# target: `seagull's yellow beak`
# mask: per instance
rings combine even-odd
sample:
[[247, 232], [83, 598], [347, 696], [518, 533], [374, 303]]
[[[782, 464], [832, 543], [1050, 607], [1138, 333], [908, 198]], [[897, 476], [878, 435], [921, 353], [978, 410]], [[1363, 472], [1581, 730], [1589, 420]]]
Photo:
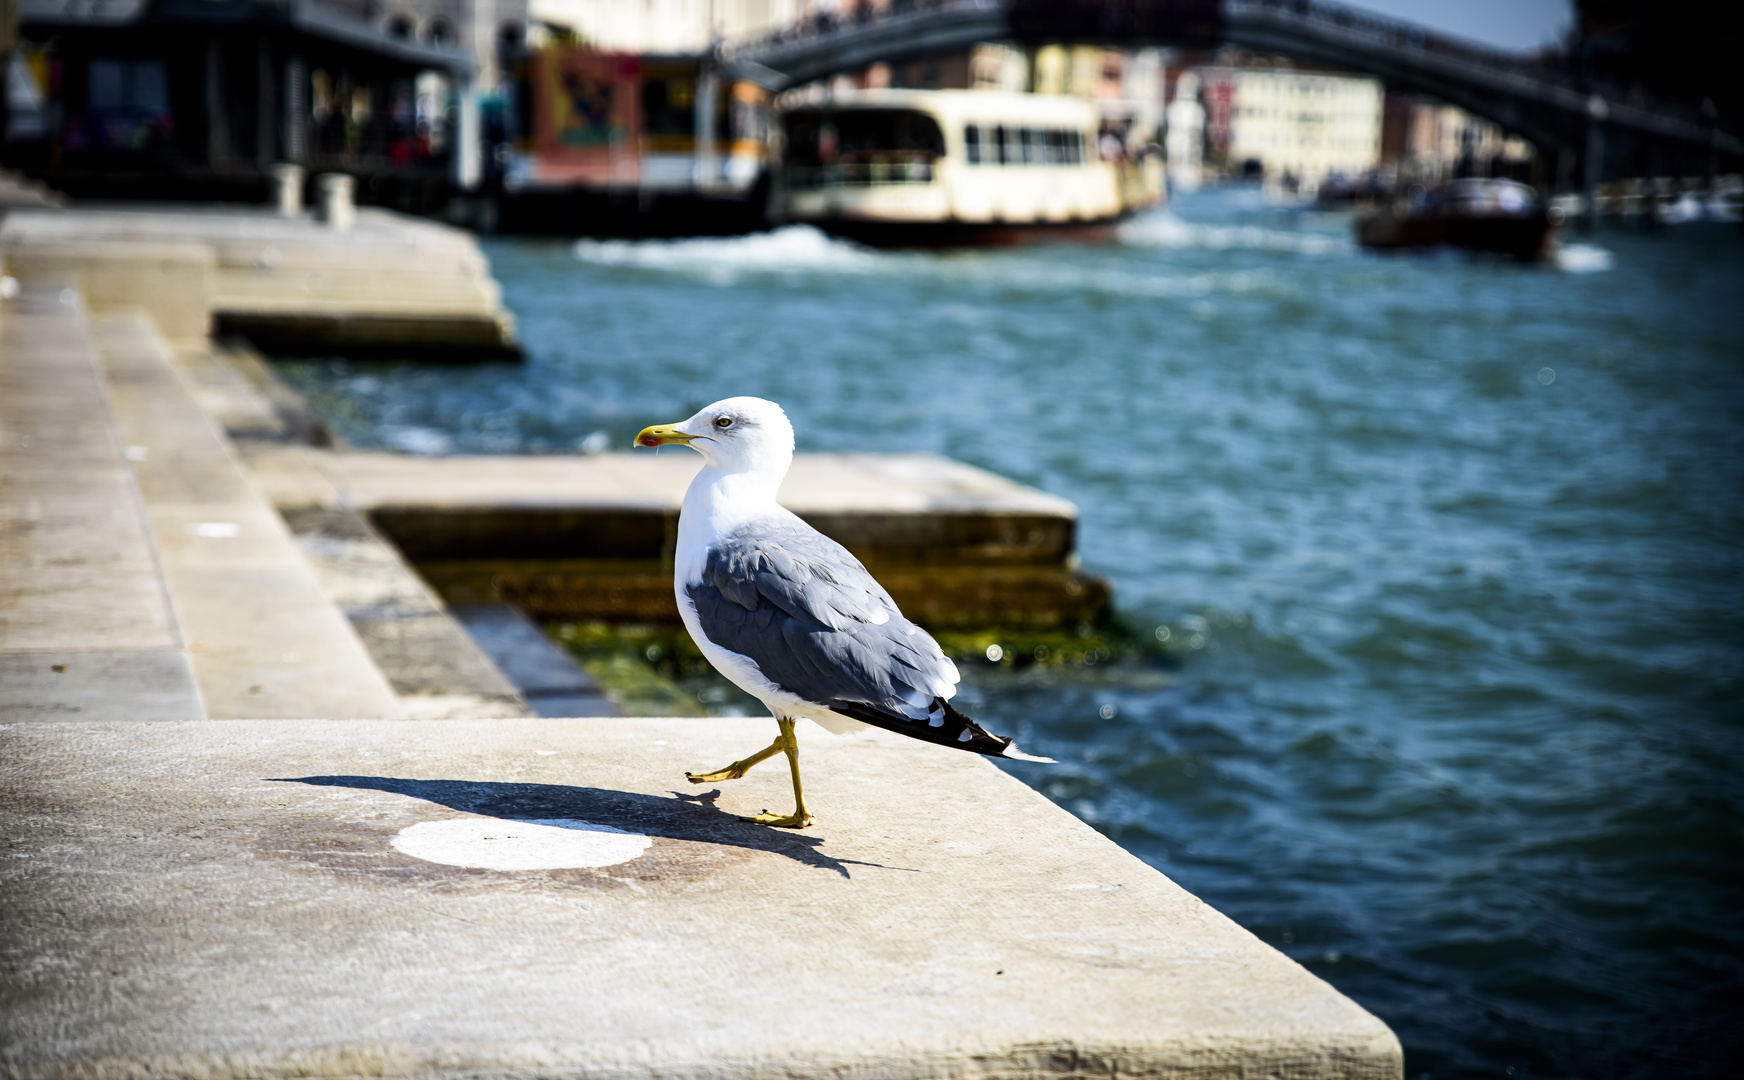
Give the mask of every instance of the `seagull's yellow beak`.
[[636, 436], [635, 445], [647, 447], [657, 447], [670, 444], [687, 445], [697, 437], [681, 431], [673, 424], [646, 427]]

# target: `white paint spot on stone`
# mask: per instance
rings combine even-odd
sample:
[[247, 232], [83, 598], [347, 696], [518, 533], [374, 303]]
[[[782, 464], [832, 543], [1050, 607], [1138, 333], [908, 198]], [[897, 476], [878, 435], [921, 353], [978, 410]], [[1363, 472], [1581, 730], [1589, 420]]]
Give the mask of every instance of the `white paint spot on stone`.
[[557, 753], [556, 751], [544, 750], [535, 750], [534, 753], [539, 756], [552, 756]]
[[519, 821], [496, 818], [472, 817], [462, 819], [418, 823], [402, 830], [391, 844], [396, 850], [416, 858], [445, 865], [494, 870], [528, 870], [605, 867], [627, 862], [642, 855], [651, 845], [650, 837], [576, 819], [543, 819]]
[[236, 538], [239, 534], [239, 527], [237, 523], [231, 522], [202, 522], [186, 525], [186, 531], [191, 535], [204, 538], [225, 539]]

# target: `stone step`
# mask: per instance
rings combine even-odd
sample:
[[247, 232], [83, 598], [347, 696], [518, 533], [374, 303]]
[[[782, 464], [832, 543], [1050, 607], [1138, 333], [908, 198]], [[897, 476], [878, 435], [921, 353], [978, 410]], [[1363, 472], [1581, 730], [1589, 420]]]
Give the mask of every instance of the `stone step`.
[[215, 718], [334, 717], [392, 717], [400, 712], [399, 702], [345, 618], [323, 594], [312, 571], [294, 546], [282, 519], [253, 486], [222, 434], [209, 420], [174, 367], [169, 348], [143, 313], [97, 316], [91, 325], [100, 367], [132, 461], [162, 573], [183, 635], [207, 716]]
[[[451, 603], [511, 602], [542, 618], [629, 621], [677, 621], [670, 585], [670, 557], [682, 495], [701, 462], [691, 453], [423, 458], [363, 453], [312, 453], [308, 460], [328, 478], [345, 505], [365, 514]], [[1072, 626], [1101, 619], [1110, 604], [1109, 583], [1075, 566], [1076, 508], [1069, 502], [964, 464], [927, 455], [800, 454], [780, 492], [781, 502], [861, 558], [910, 615], [932, 626]]]
[[[507, 717], [533, 715], [518, 687], [454, 617], [410, 567], [355, 513], [340, 508], [290, 511], [284, 515], [299, 553], [309, 563], [326, 598], [343, 613], [399, 699], [400, 715], [409, 718]], [[571, 707], [563, 715], [592, 715], [594, 710]], [[601, 716], [617, 712], [600, 696]]]
[[451, 607], [452, 615], [518, 690], [536, 716], [615, 716], [620, 712], [599, 685], [568, 654], [546, 636], [524, 613], [509, 604], [486, 603]]

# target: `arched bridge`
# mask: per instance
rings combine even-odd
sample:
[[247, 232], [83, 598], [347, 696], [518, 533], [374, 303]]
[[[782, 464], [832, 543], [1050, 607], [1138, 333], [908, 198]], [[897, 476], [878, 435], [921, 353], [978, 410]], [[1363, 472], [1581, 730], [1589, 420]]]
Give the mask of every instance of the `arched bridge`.
[[1072, 42], [1209, 48], [1227, 45], [1372, 75], [1392, 88], [1425, 93], [1484, 117], [1547, 151], [1565, 148], [1585, 157], [1595, 152], [1603, 175], [1697, 175], [1714, 168], [1737, 168], [1744, 157], [1744, 139], [1695, 112], [1624, 96], [1612, 88], [1585, 85], [1570, 74], [1512, 55], [1432, 33], [1419, 26], [1317, 0], [895, 0], [881, 13], [839, 18], [824, 14], [755, 39], [726, 43], [717, 56], [723, 72], [779, 91], [881, 61], [897, 61], [963, 49], [980, 42], [1009, 41], [1032, 44]]

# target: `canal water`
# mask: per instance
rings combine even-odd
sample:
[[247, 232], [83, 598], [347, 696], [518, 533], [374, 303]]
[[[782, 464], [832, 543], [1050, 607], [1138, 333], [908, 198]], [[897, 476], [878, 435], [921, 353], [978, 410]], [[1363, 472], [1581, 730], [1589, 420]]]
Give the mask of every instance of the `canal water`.
[[286, 365], [353, 442], [419, 453], [626, 449], [634, 432], [730, 394], [761, 394], [787, 406], [802, 450], [928, 451], [962, 459], [1072, 499], [1081, 507], [1084, 565], [1114, 579], [1122, 620], [1166, 641], [1169, 667], [1149, 661], [1063, 668], [965, 665], [969, 710], [1059, 766], [1012, 766], [1021, 778], [1363, 1003], [1401, 1034], [1410, 1076], [1596, 1077], [1735, 1074], [1744, 1048], [1744, 238], [1731, 226], [1650, 235], [1613, 229], [1566, 247], [1557, 265], [1529, 267], [1450, 255], [1375, 257], [1352, 248], [1347, 218], [1268, 207], [1250, 192], [1209, 192], [1132, 223], [1110, 247], [939, 254], [870, 252], [798, 228], [738, 239], [634, 243], [495, 240], [487, 247], [531, 354], [525, 366], [446, 367], [332, 360]]

